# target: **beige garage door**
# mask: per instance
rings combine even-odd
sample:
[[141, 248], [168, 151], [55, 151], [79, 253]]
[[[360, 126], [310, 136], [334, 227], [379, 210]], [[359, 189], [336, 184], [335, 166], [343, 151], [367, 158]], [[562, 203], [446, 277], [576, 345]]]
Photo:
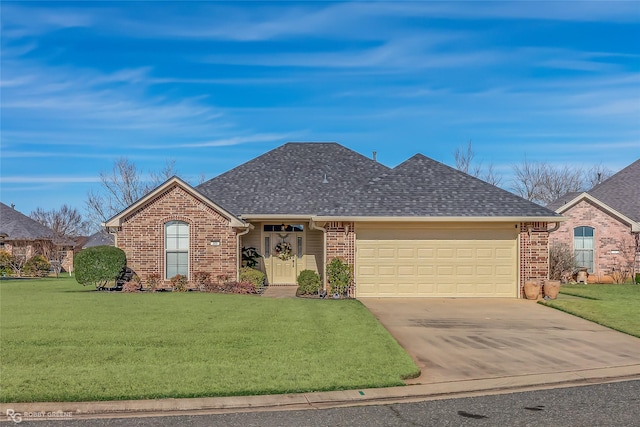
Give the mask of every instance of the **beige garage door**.
[[356, 227], [356, 296], [364, 297], [517, 297], [517, 230], [514, 224], [486, 225], [470, 228], [461, 228], [455, 225], [403, 226], [391, 230], [388, 225], [375, 226], [369, 225]]

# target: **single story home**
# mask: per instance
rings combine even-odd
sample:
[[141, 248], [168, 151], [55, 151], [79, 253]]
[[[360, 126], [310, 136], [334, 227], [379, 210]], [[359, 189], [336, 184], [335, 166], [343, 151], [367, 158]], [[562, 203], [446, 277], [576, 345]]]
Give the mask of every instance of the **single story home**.
[[287, 143], [195, 187], [175, 176], [103, 224], [116, 238], [116, 245], [126, 252], [129, 266], [144, 280], [151, 274], [161, 274], [166, 281], [178, 273], [190, 276], [197, 271], [208, 271], [212, 276], [237, 277], [243, 247], [255, 247], [261, 256], [259, 268], [265, 272], [270, 285], [295, 284], [298, 274], [305, 269], [317, 271], [326, 283], [325, 266], [335, 257], [342, 258], [354, 268], [354, 296], [359, 297], [520, 297], [525, 279], [548, 277], [548, 230], [564, 218], [557, 213], [419, 154], [392, 169], [336, 143]]
[[53, 230], [43, 225], [18, 211], [13, 207], [0, 202], [0, 250], [5, 250], [15, 256], [21, 257], [23, 262], [35, 255], [43, 255], [53, 263], [60, 263], [65, 271], [71, 271], [73, 267], [73, 247], [75, 243], [71, 240], [63, 237], [56, 236]]
[[588, 281], [601, 282], [621, 281], [625, 276], [629, 278], [640, 271], [640, 158], [634, 162], [587, 192], [569, 193], [550, 204], [548, 208], [566, 217], [567, 221], [561, 224], [558, 230], [551, 234], [551, 242], [565, 245], [574, 251], [577, 266], [587, 268], [590, 277]]

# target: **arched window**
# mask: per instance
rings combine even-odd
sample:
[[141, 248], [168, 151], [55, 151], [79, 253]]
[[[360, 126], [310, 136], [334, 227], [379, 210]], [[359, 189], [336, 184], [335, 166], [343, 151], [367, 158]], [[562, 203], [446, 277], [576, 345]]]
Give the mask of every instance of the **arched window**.
[[586, 226], [582, 226], [574, 228], [574, 248], [575, 262], [577, 267], [584, 267], [588, 268], [588, 272], [593, 273], [594, 269], [594, 228]]
[[178, 274], [188, 276], [189, 242], [189, 224], [181, 221], [170, 221], [165, 224], [165, 273], [167, 280]]

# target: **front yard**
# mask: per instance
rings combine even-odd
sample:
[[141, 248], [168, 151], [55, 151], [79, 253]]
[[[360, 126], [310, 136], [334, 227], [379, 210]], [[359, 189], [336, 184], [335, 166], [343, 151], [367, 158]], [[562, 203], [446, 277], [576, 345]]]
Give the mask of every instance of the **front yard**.
[[[561, 296], [556, 300], [547, 301], [544, 304], [608, 327], [640, 338], [640, 285], [602, 285], [590, 284], [588, 285], [563, 285], [560, 290]], [[572, 296], [581, 298], [563, 298], [562, 295]]]
[[267, 394], [392, 386], [405, 384], [401, 379], [419, 374], [418, 369], [407, 354], [359, 301], [351, 300], [272, 299], [254, 296], [193, 293], [130, 294], [97, 292], [77, 284], [73, 278], [0, 281], [0, 402], [73, 401]]

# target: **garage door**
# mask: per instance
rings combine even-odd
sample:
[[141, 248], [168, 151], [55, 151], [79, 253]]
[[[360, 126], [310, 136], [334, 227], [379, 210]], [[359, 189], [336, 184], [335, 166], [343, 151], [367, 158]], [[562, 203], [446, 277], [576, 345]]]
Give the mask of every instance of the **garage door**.
[[517, 230], [513, 224], [503, 225], [487, 225], [471, 228], [461, 228], [454, 225], [432, 225], [428, 227], [405, 226], [392, 229], [368, 225], [356, 227], [356, 296], [364, 297], [517, 297]]

